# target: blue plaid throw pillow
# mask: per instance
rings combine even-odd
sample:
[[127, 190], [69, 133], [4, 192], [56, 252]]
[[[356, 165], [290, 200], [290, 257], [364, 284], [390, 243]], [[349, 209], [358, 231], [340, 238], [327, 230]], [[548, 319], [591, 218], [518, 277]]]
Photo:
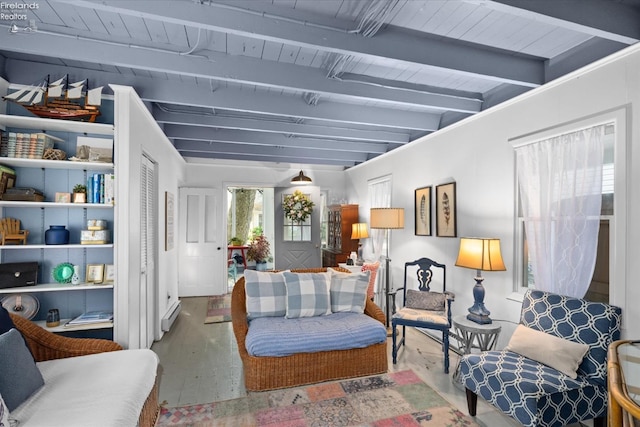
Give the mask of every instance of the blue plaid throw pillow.
[[353, 312], [363, 314], [365, 308], [370, 271], [359, 273], [344, 273], [329, 269], [331, 275], [330, 296], [332, 313], [343, 312]]
[[331, 314], [330, 299], [329, 295], [330, 273], [298, 273], [284, 272], [287, 295], [286, 318], [310, 317]]
[[286, 313], [286, 292], [285, 281], [283, 273], [259, 272], [252, 270], [244, 270], [246, 302], [247, 316], [250, 319], [261, 317], [283, 317]]

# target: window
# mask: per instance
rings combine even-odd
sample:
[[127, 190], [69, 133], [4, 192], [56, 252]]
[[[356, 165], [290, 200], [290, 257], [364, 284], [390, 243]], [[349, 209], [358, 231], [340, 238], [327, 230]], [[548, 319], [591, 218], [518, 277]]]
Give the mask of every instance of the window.
[[[610, 231], [610, 225], [614, 217], [613, 203], [615, 167], [614, 163], [615, 125], [611, 123], [605, 126], [603, 139], [604, 147], [604, 159], [602, 167], [602, 195], [599, 227], [598, 232], [597, 250], [594, 271], [589, 288], [584, 298], [591, 301], [609, 302], [610, 264], [609, 254], [613, 237]], [[516, 230], [516, 251], [517, 291], [523, 292], [528, 287], [535, 287], [535, 278], [531, 266], [526, 233], [524, 223], [521, 195], [518, 190], [518, 212]]]

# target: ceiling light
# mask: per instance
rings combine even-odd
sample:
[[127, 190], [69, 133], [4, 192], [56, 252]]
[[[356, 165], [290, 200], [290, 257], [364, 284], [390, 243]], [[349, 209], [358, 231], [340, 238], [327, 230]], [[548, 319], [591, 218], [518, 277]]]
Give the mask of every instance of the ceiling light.
[[293, 177], [290, 182], [293, 184], [299, 185], [304, 184], [310, 184], [312, 183], [312, 179], [304, 174], [302, 170], [301, 170], [298, 175]]

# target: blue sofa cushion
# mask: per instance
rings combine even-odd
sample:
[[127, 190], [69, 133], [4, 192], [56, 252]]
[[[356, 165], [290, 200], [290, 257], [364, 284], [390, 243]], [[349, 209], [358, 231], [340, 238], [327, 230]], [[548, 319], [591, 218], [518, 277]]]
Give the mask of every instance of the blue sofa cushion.
[[286, 288], [286, 312], [285, 317], [290, 319], [302, 317], [311, 317], [331, 314], [330, 295], [329, 291], [331, 279], [329, 272], [317, 273], [303, 273], [283, 272]]
[[342, 312], [323, 316], [305, 317], [293, 319], [289, 319], [282, 317], [264, 317], [251, 320], [245, 343], [248, 353], [252, 356], [287, 356], [297, 353], [309, 353], [323, 351], [341, 350], [367, 347], [371, 345], [386, 342], [386, 329], [382, 323], [365, 314]]
[[331, 313], [345, 312], [364, 313], [369, 283], [370, 271], [359, 273], [347, 273], [339, 272], [329, 268], [331, 275], [330, 293], [331, 309]]
[[276, 317], [284, 316], [286, 312], [286, 290], [285, 281], [283, 273], [261, 272], [250, 270], [244, 270], [247, 317], [250, 319], [259, 317], [278, 316]]

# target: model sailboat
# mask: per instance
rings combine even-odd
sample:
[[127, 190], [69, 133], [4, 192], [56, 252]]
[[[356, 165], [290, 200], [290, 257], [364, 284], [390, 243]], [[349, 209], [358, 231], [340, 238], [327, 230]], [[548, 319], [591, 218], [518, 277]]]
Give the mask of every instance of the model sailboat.
[[102, 86], [88, 90], [88, 80], [84, 80], [74, 83], [67, 83], [67, 76], [53, 82], [49, 82], [49, 78], [40, 85], [24, 88], [3, 97], [4, 100], [15, 102], [40, 117], [94, 122], [96, 118], [100, 114], [99, 107], [101, 103]]

